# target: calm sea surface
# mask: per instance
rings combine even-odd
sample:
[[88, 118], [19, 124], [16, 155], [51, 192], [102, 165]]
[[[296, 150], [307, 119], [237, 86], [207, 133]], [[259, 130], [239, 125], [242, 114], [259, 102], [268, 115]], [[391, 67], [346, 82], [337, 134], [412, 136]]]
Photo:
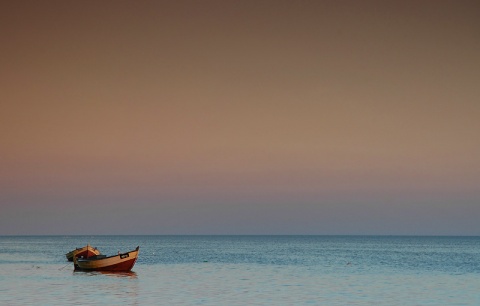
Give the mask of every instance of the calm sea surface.
[[[409, 237], [363, 236], [0, 236], [0, 305], [108, 305], [112, 304], [133, 305], [273, 305], [404, 305], [480, 305], [480, 237]], [[73, 272], [73, 264], [68, 264], [64, 253], [88, 243], [100, 249], [103, 254], [111, 255], [140, 247], [140, 255], [132, 273]]]

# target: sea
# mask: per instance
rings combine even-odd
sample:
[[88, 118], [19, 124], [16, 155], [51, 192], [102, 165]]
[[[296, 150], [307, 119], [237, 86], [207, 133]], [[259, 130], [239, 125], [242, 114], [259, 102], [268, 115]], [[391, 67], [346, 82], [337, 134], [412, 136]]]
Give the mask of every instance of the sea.
[[[358, 236], [123, 236], [0, 236], [0, 305], [480, 305], [480, 237]], [[132, 250], [140, 245], [139, 259], [130, 273], [74, 272], [73, 264], [66, 261], [65, 253], [87, 244], [97, 247], [103, 254], [111, 255]]]

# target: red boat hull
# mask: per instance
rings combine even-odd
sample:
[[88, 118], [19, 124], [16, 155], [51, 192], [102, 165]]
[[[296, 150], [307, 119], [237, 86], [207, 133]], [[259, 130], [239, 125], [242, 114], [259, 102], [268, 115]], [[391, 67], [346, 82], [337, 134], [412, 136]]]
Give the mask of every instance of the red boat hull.
[[[136, 258], [134, 259], [116, 264], [106, 267], [100, 267], [91, 269], [91, 271], [103, 271], [122, 272], [126, 272], [130, 271], [133, 267], [136, 261]], [[82, 270], [86, 270], [84, 269], [79, 269]]]
[[75, 270], [88, 271], [105, 271], [122, 272], [126, 272], [130, 271], [133, 267], [138, 257], [139, 247], [138, 247], [133, 251], [108, 257], [102, 256], [96, 256], [89, 258], [75, 258], [74, 262], [74, 266]]

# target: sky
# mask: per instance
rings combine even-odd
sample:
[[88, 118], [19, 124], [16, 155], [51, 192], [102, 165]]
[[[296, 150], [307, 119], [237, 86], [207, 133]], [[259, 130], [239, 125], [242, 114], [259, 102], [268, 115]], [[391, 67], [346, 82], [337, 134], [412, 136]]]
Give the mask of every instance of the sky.
[[281, 1], [49, 1], [1, 1], [0, 7], [0, 235], [145, 234], [306, 234], [329, 235], [480, 235], [480, 3], [476, 1]]

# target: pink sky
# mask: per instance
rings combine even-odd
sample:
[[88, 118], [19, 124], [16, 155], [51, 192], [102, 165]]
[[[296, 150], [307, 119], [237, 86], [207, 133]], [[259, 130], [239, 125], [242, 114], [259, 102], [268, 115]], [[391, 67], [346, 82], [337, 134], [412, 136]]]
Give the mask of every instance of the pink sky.
[[480, 5], [473, 1], [93, 1], [18, 1], [0, 4], [0, 234], [429, 234], [480, 235], [480, 136]]

